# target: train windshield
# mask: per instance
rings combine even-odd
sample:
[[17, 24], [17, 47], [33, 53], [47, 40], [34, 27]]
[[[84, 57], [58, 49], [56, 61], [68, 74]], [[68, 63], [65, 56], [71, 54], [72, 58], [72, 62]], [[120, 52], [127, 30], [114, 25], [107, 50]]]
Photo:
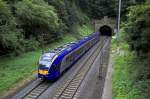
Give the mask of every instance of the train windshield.
[[55, 55], [55, 53], [47, 53], [43, 55], [40, 60], [41, 61], [51, 62], [53, 59]]
[[51, 61], [51, 58], [49, 57], [42, 57], [40, 61], [44, 61], [49, 62]]
[[55, 53], [44, 53], [46, 54], [42, 55], [39, 61], [39, 65], [41, 65], [46, 67], [50, 67], [50, 66], [54, 60], [54, 59], [56, 55]]

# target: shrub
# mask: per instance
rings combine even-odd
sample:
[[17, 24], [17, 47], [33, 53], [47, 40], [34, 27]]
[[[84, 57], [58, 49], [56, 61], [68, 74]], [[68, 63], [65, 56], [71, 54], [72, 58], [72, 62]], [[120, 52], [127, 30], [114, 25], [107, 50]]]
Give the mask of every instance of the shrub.
[[25, 41], [25, 51], [33, 51], [38, 49], [40, 44], [38, 41], [37, 42], [35, 38], [30, 38], [30, 39]]

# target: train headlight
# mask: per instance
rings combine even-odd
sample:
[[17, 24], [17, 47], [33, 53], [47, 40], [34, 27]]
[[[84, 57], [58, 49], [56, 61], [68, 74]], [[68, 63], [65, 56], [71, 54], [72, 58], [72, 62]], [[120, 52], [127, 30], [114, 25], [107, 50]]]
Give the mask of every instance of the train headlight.
[[47, 75], [48, 74], [48, 70], [39, 70], [39, 72], [38, 73], [43, 75]]

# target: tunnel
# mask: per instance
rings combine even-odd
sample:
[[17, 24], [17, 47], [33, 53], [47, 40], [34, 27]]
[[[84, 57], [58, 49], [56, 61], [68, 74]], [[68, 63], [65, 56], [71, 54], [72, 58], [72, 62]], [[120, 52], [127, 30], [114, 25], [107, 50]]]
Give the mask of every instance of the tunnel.
[[101, 34], [103, 36], [112, 36], [113, 32], [111, 27], [107, 25], [105, 25], [99, 28], [100, 35]]

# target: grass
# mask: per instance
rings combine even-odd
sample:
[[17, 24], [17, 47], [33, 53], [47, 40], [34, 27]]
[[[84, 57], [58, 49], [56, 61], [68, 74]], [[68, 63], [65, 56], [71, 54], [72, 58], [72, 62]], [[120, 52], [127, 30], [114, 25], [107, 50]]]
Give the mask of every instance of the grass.
[[87, 36], [91, 33], [93, 32], [93, 27], [89, 25], [83, 25], [82, 27], [78, 28], [79, 34], [82, 34], [82, 36]]
[[[5, 92], [9, 90], [13, 87], [16, 86], [16, 83], [20, 82], [25, 79], [31, 76], [37, 68], [37, 62], [40, 56], [42, 51], [41, 50], [40, 48], [39, 50], [31, 52], [26, 53], [21, 55], [17, 57], [0, 57], [0, 94], [4, 94]], [[67, 34], [62, 37], [64, 38], [60, 40], [50, 44], [44, 47], [47, 49], [51, 49], [51, 50], [57, 47], [58, 46], [65, 44], [68, 42], [71, 42], [76, 40], [77, 39], [73, 36], [69, 34]], [[87, 31], [84, 30], [86, 30], [87, 27], [85, 25], [84, 27], [80, 27], [80, 30], [85, 31], [85, 32], [83, 34]], [[90, 34], [92, 32], [88, 32], [86, 35]]]
[[26, 54], [24, 54], [18, 57], [6, 58], [8, 57], [2, 58], [0, 60], [0, 82], [1, 80], [0, 87], [0, 92], [10, 89], [8, 88], [20, 80], [32, 74], [32, 72], [37, 68], [35, 67], [39, 56], [40, 56], [40, 52], [38, 51], [34, 52], [30, 52]]
[[[121, 46], [120, 44], [121, 48], [118, 48], [115, 41], [114, 40], [112, 45], [113, 55], [114, 66], [113, 79], [113, 99], [126, 99], [130, 83], [127, 82], [129, 82], [128, 79], [128, 73], [126, 72], [127, 70], [126, 68], [127, 64], [126, 60], [130, 58], [129, 56], [122, 54], [121, 53], [122, 50], [122, 53], [128, 53], [126, 52], [127, 48], [127, 45], [122, 44]], [[118, 49], [121, 49], [121, 51], [118, 51]]]
[[[41, 51], [40, 50], [36, 50], [38, 51], [30, 52], [26, 53], [21, 55], [17, 57], [1, 57], [0, 60], [0, 93], [4, 91], [9, 90], [10, 87], [19, 81], [26, 78], [27, 77], [33, 74], [33, 73], [37, 68], [37, 62], [41, 54]], [[48, 48], [53, 49], [57, 47], [58, 46], [59, 46], [68, 42], [74, 41], [77, 39], [75, 38], [70, 35], [66, 35], [61, 41], [52, 43], [53, 44], [48, 45], [47, 49]]]

